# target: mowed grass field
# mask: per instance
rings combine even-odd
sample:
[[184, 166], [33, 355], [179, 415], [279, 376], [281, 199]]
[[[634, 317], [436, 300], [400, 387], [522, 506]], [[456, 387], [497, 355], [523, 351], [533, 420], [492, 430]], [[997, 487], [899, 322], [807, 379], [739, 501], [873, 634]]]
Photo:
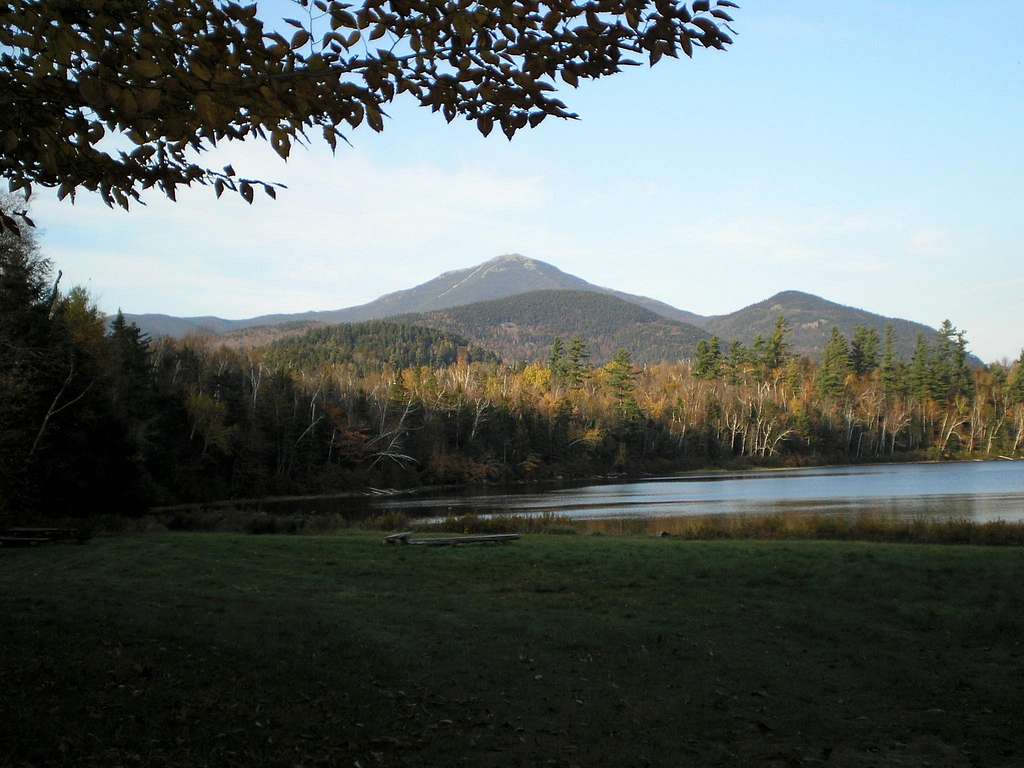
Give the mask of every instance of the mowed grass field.
[[99, 539], [83, 544], [0, 551], [0, 764], [23, 766], [648, 766], [1024, 766], [1024, 549], [837, 542], [688, 542], [671, 539], [531, 535], [509, 546], [448, 548], [384, 547], [378, 534], [348, 533], [321, 537], [175, 534]]

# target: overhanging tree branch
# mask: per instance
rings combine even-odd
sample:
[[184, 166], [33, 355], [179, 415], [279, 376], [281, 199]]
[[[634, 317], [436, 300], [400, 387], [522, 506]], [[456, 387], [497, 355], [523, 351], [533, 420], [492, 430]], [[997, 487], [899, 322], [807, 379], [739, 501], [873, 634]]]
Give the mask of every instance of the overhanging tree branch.
[[[553, 93], [557, 81], [575, 88], [581, 80], [609, 76], [634, 63], [626, 55], [644, 55], [652, 66], [664, 57], [691, 56], [697, 47], [724, 49], [731, 43], [729, 0], [682, 2], [669, 0], [365, 0], [359, 5], [321, 0], [296, 0], [308, 10], [306, 21], [283, 20], [295, 29], [290, 38], [264, 26], [255, 6], [217, 0], [75, 0], [0, 0], [0, 173], [8, 178], [11, 190], [30, 194], [34, 186], [57, 188], [59, 198], [73, 197], [82, 188], [97, 192], [108, 205], [125, 207], [155, 186], [173, 200], [178, 187], [196, 183], [236, 192], [251, 203], [257, 186], [273, 198], [277, 185], [238, 176], [230, 166], [218, 171], [198, 164], [193, 157], [219, 142], [258, 138], [286, 159], [293, 144], [318, 131], [333, 149], [346, 131], [366, 123], [375, 131], [383, 130], [384, 107], [403, 93], [451, 121], [457, 116], [473, 121], [485, 136], [497, 125], [511, 139], [520, 128], [537, 126], [547, 117], [576, 118]], [[374, 49], [371, 43], [387, 36], [390, 47]], [[15, 227], [6, 215], [0, 228]]]

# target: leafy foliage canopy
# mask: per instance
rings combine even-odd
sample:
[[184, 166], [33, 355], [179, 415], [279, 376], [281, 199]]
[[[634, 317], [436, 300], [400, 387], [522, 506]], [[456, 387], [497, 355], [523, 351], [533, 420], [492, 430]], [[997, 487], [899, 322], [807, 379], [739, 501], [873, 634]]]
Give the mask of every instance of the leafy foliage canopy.
[[124, 207], [154, 186], [173, 199], [179, 186], [197, 183], [232, 190], [250, 202], [258, 185], [275, 197], [275, 186], [239, 176], [230, 165], [219, 171], [196, 163], [193, 155], [221, 141], [258, 137], [287, 159], [293, 144], [318, 131], [333, 149], [344, 132], [366, 122], [375, 132], [383, 130], [386, 105], [404, 93], [452, 121], [457, 115], [473, 121], [485, 136], [497, 125], [508, 137], [549, 117], [576, 117], [553, 93], [558, 78], [574, 88], [581, 79], [607, 77], [643, 56], [653, 65], [665, 56], [692, 55], [695, 47], [723, 49], [733, 41], [725, 30], [733, 2], [653, 0], [366, 0], [360, 3], [296, 0], [302, 18], [266, 26], [253, 5], [213, 0], [0, 0], [0, 173], [8, 177], [12, 189], [30, 194], [34, 185], [57, 188], [59, 197], [73, 196], [82, 187], [99, 193], [107, 204]]

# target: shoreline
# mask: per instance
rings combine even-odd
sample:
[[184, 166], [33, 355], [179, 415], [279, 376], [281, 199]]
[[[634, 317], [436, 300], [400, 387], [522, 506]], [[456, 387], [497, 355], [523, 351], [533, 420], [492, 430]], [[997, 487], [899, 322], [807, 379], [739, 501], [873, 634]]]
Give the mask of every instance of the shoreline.
[[1017, 462], [1024, 461], [1024, 458], [998, 456], [985, 458], [911, 459], [904, 461], [879, 461], [806, 463], [793, 466], [766, 466], [745, 462], [735, 466], [712, 465], [669, 472], [617, 473], [582, 476], [562, 476], [546, 479], [443, 484], [383, 489], [368, 486], [364, 489], [324, 493], [218, 499], [149, 507], [145, 514], [152, 515], [258, 505], [321, 500], [368, 499], [404, 496], [426, 496], [451, 492], [469, 492], [488, 489], [539, 487], [585, 487], [590, 484], [613, 484], [649, 480], [669, 479], [703, 474], [736, 472], [753, 473], [786, 472], [810, 469], [877, 466], [930, 465]]

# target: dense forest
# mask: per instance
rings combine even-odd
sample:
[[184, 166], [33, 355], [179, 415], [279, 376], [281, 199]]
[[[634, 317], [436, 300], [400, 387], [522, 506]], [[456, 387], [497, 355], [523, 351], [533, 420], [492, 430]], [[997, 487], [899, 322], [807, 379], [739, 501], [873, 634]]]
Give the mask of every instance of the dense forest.
[[498, 362], [497, 355], [474, 345], [457, 335], [422, 327], [395, 322], [378, 320], [352, 324], [343, 324], [310, 330], [303, 334], [277, 340], [265, 346], [264, 362], [270, 367], [306, 370], [341, 364], [349, 364], [358, 372], [362, 374], [388, 366], [395, 368], [453, 365], [457, 362]]
[[694, 326], [665, 318], [645, 308], [610, 295], [590, 291], [543, 290], [421, 314], [401, 316], [393, 319], [438, 329], [472, 339], [507, 360], [534, 361], [544, 359], [556, 337], [579, 336], [587, 340], [594, 362], [609, 362], [619, 349], [626, 349], [637, 363], [690, 358], [698, 341], [709, 338], [709, 334]]
[[1020, 456], [1024, 451], [1024, 355], [1012, 365], [973, 366], [964, 332], [945, 322], [936, 342], [921, 334], [911, 357], [898, 355], [893, 333], [858, 327], [849, 337], [835, 329], [820, 363], [792, 354], [785, 318], [751, 345], [702, 339], [692, 361], [638, 366], [626, 349], [599, 366], [582, 338], [554, 339], [545, 362], [503, 363], [481, 350], [468, 351], [457, 337], [387, 322], [326, 328], [260, 348], [228, 348], [203, 339], [152, 341], [120, 316], [110, 324], [82, 288], [62, 292], [50, 266], [26, 237], [3, 236], [0, 250], [0, 513], [84, 514], [97, 508], [134, 514], [155, 503], [443, 483], [537, 480], [554, 477], [656, 471], [725, 464], [786, 464], [979, 456]]

